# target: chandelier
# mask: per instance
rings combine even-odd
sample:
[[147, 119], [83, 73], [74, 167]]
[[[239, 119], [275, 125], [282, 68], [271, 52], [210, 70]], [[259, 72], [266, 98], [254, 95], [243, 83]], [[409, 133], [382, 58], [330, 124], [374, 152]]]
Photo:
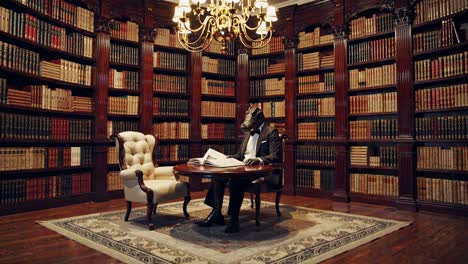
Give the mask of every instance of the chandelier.
[[227, 52], [227, 42], [232, 41], [238, 38], [245, 47], [254, 49], [264, 47], [270, 42], [272, 35], [272, 23], [278, 20], [276, 14], [276, 8], [273, 6], [269, 6], [267, 0], [211, 0], [211, 4], [207, 4], [205, 0], [192, 0], [193, 6], [190, 5], [190, 0], [180, 0], [179, 5], [175, 8], [173, 20], [177, 25], [177, 34], [180, 44], [189, 51], [194, 52], [204, 51], [211, 43], [213, 39], [221, 43], [221, 52]]

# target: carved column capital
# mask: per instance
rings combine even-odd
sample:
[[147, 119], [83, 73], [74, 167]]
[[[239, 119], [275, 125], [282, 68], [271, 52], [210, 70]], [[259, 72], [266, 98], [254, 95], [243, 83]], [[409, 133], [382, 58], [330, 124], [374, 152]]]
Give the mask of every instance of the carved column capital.
[[157, 29], [153, 28], [148, 28], [139, 26], [139, 37], [141, 41], [154, 42], [154, 39], [157, 35]]
[[346, 26], [340, 25], [331, 25], [331, 33], [334, 35], [335, 39], [342, 39], [347, 38], [348, 34], [348, 29]]
[[283, 37], [282, 41], [283, 39], [284, 48], [287, 49], [297, 48], [297, 46], [299, 41], [297, 37], [295, 36], [289, 37]]
[[411, 24], [414, 17], [414, 12], [412, 8], [408, 7], [402, 7], [404, 8], [400, 8], [396, 9], [394, 14], [395, 18], [394, 22], [396, 26], [403, 25], [407, 25]]
[[108, 33], [110, 32], [110, 28], [113, 22], [113, 20], [109, 18], [100, 16], [95, 20], [95, 31], [98, 32]]
[[248, 50], [245, 48], [238, 48], [237, 50], [237, 54], [240, 55], [248, 55]]

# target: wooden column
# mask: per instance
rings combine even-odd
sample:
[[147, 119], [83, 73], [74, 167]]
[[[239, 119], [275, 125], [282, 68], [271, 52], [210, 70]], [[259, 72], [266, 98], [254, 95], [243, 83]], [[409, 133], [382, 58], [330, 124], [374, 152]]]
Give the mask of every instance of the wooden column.
[[140, 126], [141, 132], [145, 134], [152, 133], [153, 117], [153, 92], [152, 88], [153, 84], [153, 63], [154, 41], [157, 32], [155, 28], [153, 28], [154, 22], [153, 24], [152, 8], [145, 6], [144, 15], [144, 25], [140, 26], [139, 33], [140, 46], [139, 53], [139, 61], [140, 65], [139, 80], [140, 97], [139, 104]]
[[289, 135], [285, 145], [284, 176], [284, 193], [288, 195], [295, 195], [296, 177], [295, 173], [296, 161], [296, 122], [296, 105], [297, 83], [297, 65], [296, 50], [298, 42], [297, 38], [295, 36], [291, 36], [284, 39], [285, 53], [285, 85], [286, 125], [286, 134]]
[[348, 82], [347, 59], [347, 33], [344, 20], [343, 9], [341, 6], [337, 6], [337, 10], [334, 17], [333, 32], [335, 36], [334, 45], [335, 73], [335, 123], [336, 129], [335, 133], [336, 147], [336, 156], [335, 160], [336, 172], [336, 182], [335, 189], [333, 193], [333, 199], [336, 201], [349, 202], [349, 190], [348, 149], [347, 142], [349, 135], [349, 128], [348, 115], [349, 111], [347, 91], [349, 86]]
[[237, 138], [242, 139], [243, 137], [243, 133], [240, 129], [240, 126], [244, 119], [245, 113], [248, 108], [249, 90], [250, 85], [249, 80], [249, 61], [247, 49], [243, 48], [237, 49], [237, 62], [236, 87], [235, 85], [236, 91], [236, 130]]
[[[96, 201], [102, 201], [106, 199], [107, 189], [107, 157], [108, 143], [107, 118], [109, 73], [110, 47], [110, 37], [109, 33], [110, 21], [107, 17], [101, 16], [96, 19], [96, 36], [94, 50], [94, 55], [96, 59], [96, 64], [94, 77], [95, 89], [94, 101], [95, 111], [95, 122], [94, 126], [95, 140], [96, 145], [94, 159], [95, 159], [94, 178], [94, 190], [96, 193]], [[106, 14], [106, 9], [102, 7], [101, 14]]]
[[[189, 114], [191, 118], [190, 121], [190, 137], [191, 141], [190, 150], [190, 157], [198, 157], [202, 156], [201, 149], [202, 140], [201, 135], [201, 89], [202, 67], [202, 53], [198, 52], [194, 53], [192, 52], [187, 55], [188, 75], [188, 92], [191, 93], [190, 113]], [[190, 179], [191, 190], [198, 190], [202, 189], [201, 180], [200, 178], [195, 177]]]
[[399, 196], [396, 203], [398, 208], [413, 210], [417, 209], [415, 200], [416, 194], [416, 176], [415, 172], [416, 164], [415, 141], [415, 129], [414, 125], [415, 121], [414, 113], [415, 103], [413, 88], [412, 40], [411, 33], [411, 25], [412, 11], [407, 0], [397, 0], [395, 3], [395, 27], [397, 82], [398, 112], [398, 131], [399, 173]]

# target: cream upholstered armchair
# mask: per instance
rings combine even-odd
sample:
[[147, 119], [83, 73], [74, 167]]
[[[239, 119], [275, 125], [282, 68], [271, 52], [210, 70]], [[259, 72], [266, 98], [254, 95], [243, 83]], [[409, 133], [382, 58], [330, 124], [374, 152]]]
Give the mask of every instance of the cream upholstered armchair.
[[158, 167], [155, 158], [155, 150], [158, 143], [158, 137], [150, 134], [146, 135], [139, 132], [126, 131], [110, 137], [115, 140], [117, 149], [119, 155], [120, 175], [123, 181], [125, 198], [127, 205], [127, 210], [125, 218], [127, 222], [132, 208], [132, 202], [147, 204], [147, 212], [148, 226], [150, 230], [154, 228], [152, 221], [152, 214], [156, 214], [156, 209], [159, 202], [181, 197], [184, 197], [183, 212], [186, 218], [190, 218], [186, 209], [190, 199], [189, 183], [179, 181], [177, 176], [173, 175], [173, 166]]

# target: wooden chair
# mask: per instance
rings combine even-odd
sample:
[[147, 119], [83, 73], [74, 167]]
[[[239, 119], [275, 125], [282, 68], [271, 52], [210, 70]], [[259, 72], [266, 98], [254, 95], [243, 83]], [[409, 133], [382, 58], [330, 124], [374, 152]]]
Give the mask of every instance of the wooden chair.
[[260, 225], [259, 217], [260, 211], [261, 197], [260, 193], [270, 193], [275, 192], [276, 194], [275, 204], [277, 216], [281, 218], [281, 213], [279, 209], [280, 198], [282, 193], [283, 179], [284, 167], [283, 169], [285, 143], [288, 137], [286, 134], [280, 134], [281, 148], [280, 152], [281, 154], [280, 158], [281, 162], [272, 164], [273, 168], [272, 179], [261, 178], [254, 181], [252, 183], [247, 189], [247, 192], [250, 192], [251, 198], [251, 208], [254, 208], [254, 194], [255, 196], [256, 224], [257, 226]]
[[174, 175], [172, 166], [158, 167], [155, 156], [155, 150], [158, 143], [158, 138], [152, 134], [145, 135], [139, 132], [127, 131], [110, 137], [115, 140], [119, 156], [120, 173], [124, 186], [124, 193], [127, 204], [127, 209], [124, 220], [127, 222], [132, 208], [132, 202], [147, 204], [147, 212], [148, 226], [150, 230], [154, 228], [152, 221], [152, 214], [155, 214], [158, 203], [164, 201], [180, 197], [184, 197], [183, 212], [186, 218], [190, 218], [186, 209], [190, 199], [189, 183], [179, 181], [178, 177]]

